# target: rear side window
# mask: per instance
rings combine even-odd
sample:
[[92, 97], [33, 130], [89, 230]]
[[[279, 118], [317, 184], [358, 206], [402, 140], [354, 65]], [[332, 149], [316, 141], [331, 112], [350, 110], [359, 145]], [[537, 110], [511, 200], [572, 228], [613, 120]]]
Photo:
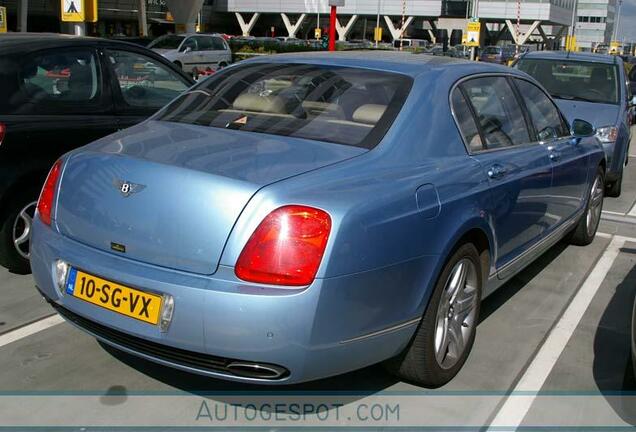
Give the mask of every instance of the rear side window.
[[261, 63], [253, 63], [235, 66], [204, 81], [162, 110], [158, 116], [160, 120], [201, 125], [210, 127], [239, 130], [331, 142], [367, 148], [373, 148], [385, 134], [402, 107], [410, 89], [412, 80], [405, 75], [363, 69], [322, 65]]
[[203, 36], [198, 36], [200, 37], [195, 37], [197, 45], [198, 51], [208, 51], [213, 49], [213, 47], [212, 38]]
[[459, 87], [457, 87], [453, 92], [451, 101], [455, 118], [463, 137], [471, 152], [483, 150], [483, 146], [475, 120], [470, 110], [470, 108]]
[[212, 50], [226, 50], [226, 46], [224, 40], [218, 37], [212, 37], [210, 39], [212, 43]]
[[488, 149], [502, 148], [529, 143], [531, 140], [522, 109], [513, 91], [505, 77], [485, 77], [468, 80], [460, 85], [466, 95], [476, 114], [479, 128], [484, 138], [484, 147]]
[[129, 107], [158, 109], [162, 107], [187, 89], [187, 85], [179, 75], [158, 61], [140, 54], [126, 51], [110, 50], [107, 54], [108, 61], [116, 77], [123, 100]]
[[20, 69], [20, 85], [23, 93], [31, 103], [38, 104], [42, 109], [46, 109], [47, 104], [73, 105], [80, 104], [88, 104], [97, 100], [101, 95], [101, 73], [96, 56], [92, 50], [53, 50], [48, 52], [31, 56], [22, 63]]
[[543, 91], [533, 84], [527, 81], [515, 78], [515, 82], [518, 87], [531, 118], [539, 141], [546, 141], [568, 135], [569, 133], [563, 122], [559, 112], [555, 105]]

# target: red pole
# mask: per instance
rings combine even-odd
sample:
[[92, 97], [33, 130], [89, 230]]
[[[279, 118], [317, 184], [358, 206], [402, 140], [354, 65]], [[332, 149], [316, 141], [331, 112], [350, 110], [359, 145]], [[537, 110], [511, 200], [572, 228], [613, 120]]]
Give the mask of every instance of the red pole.
[[335, 51], [336, 45], [335, 41], [336, 29], [336, 6], [331, 6], [330, 18], [329, 39], [329, 51]]

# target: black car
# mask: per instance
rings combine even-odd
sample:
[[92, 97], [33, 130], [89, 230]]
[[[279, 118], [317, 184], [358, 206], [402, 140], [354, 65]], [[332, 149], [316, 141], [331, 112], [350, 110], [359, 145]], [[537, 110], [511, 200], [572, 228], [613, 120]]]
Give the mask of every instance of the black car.
[[40, 190], [48, 171], [57, 158], [68, 151], [119, 130], [133, 125], [145, 119], [193, 84], [192, 80], [172, 64], [151, 51], [133, 44], [103, 39], [46, 34], [7, 34], [0, 36], [0, 264], [17, 273], [27, 273], [29, 269], [29, 242], [31, 222]]

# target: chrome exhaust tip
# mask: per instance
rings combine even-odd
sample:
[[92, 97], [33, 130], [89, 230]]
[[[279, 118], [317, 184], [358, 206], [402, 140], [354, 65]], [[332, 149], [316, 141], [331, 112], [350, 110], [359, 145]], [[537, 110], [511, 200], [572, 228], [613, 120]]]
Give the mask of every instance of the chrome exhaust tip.
[[247, 362], [231, 362], [226, 368], [233, 374], [238, 376], [259, 379], [275, 380], [285, 376], [289, 373], [285, 368], [278, 366], [266, 364], [262, 364]]

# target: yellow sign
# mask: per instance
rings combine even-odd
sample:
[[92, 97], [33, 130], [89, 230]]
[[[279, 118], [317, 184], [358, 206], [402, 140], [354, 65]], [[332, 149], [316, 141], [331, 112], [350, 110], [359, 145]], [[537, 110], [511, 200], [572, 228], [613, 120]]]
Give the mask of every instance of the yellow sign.
[[85, 14], [85, 21], [88, 22], [93, 22], [93, 23], [98, 21], [98, 0], [84, 0]]
[[64, 22], [84, 22], [85, 18], [84, 4], [84, 0], [61, 0], [61, 20]]
[[6, 7], [0, 7], [0, 33], [6, 33], [7, 31], [7, 20]]
[[383, 31], [382, 27], [375, 27], [374, 32], [374, 41], [378, 42], [382, 41], [382, 31]]
[[314, 33], [314, 38], [316, 39], [320, 39], [322, 36], [322, 32], [321, 28], [315, 28]]
[[480, 42], [481, 24], [480, 22], [468, 22], [467, 26], [466, 35], [466, 39], [465, 46], [476, 47], [480, 46]]
[[610, 44], [610, 48], [609, 53], [612, 54], [618, 54], [618, 55], [622, 54], [622, 47], [621, 43], [616, 41], [612, 41]]

